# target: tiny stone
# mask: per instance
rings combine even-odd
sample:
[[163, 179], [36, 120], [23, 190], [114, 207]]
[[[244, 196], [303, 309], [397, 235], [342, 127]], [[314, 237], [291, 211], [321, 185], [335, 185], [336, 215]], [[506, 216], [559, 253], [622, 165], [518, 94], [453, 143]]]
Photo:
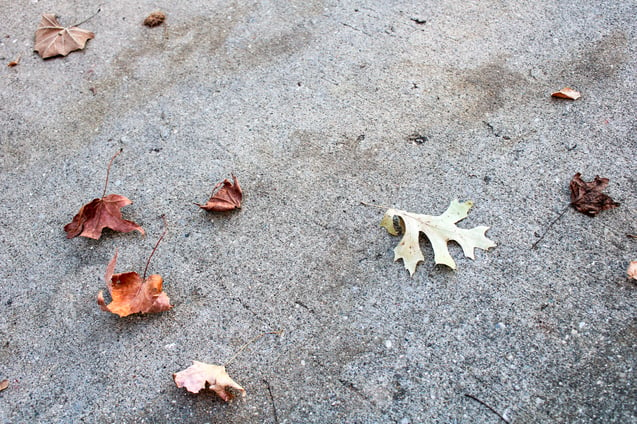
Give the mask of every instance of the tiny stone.
[[392, 344], [391, 340], [386, 340], [385, 343], [386, 348], [388, 349], [392, 348]]

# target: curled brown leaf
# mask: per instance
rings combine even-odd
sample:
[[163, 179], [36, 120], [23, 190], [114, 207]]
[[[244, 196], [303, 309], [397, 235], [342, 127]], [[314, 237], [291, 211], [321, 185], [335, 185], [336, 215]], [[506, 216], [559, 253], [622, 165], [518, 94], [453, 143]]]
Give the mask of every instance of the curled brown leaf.
[[628, 278], [637, 280], [637, 260], [633, 260], [635, 261], [631, 261], [627, 269], [627, 274]]
[[572, 100], [576, 100], [580, 98], [582, 96], [581, 95], [578, 91], [574, 90], [569, 87], [564, 87], [564, 88], [556, 92], [554, 92], [550, 95], [553, 97]]
[[166, 17], [165, 13], [161, 11], [155, 11], [145, 18], [144, 23], [145, 26], [151, 27], [155, 27], [160, 25], [165, 21]]
[[[194, 203], [201, 208], [209, 211], [224, 212], [241, 208], [242, 192], [239, 182], [236, 176], [232, 175], [234, 184], [227, 179], [217, 184], [213, 189], [210, 199], [204, 204]], [[220, 186], [221, 188], [215, 193], [215, 192]]]
[[571, 205], [580, 212], [592, 217], [596, 216], [599, 212], [621, 206], [616, 202], [609, 196], [601, 192], [609, 185], [609, 179], [596, 176], [593, 181], [587, 182], [581, 179], [581, 173], [576, 173], [573, 177], [570, 183], [571, 199]]

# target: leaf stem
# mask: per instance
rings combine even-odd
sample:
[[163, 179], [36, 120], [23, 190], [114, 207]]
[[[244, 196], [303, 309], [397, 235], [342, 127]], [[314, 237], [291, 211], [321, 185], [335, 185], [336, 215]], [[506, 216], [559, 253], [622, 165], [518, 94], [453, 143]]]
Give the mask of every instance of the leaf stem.
[[467, 393], [463, 394], [469, 398], [474, 400], [487, 408], [492, 412], [496, 414], [501, 420], [508, 424], [511, 422], [508, 420], [491, 406], [487, 404], [487, 403], [472, 395]]
[[120, 150], [111, 158], [107, 168], [107, 171], [105, 183], [102, 198], [104, 198], [105, 197], [108, 183], [109, 179], [110, 171], [112, 164], [114, 160], [118, 155], [122, 153], [123, 149], [124, 148], [120, 148]]
[[251, 340], [245, 343], [229, 360], [225, 362], [224, 367], [228, 366], [229, 364], [235, 360], [237, 356], [251, 344], [257, 341], [263, 337], [264, 336], [270, 334], [280, 335], [283, 333], [283, 329], [280, 329], [282, 330], [261, 333], [261, 334], [255, 337]]
[[96, 12], [92, 15], [79, 23], [71, 26], [76, 27], [78, 27], [83, 24], [85, 23], [94, 17], [99, 13], [100, 13], [101, 9], [101, 4], [100, 6]]
[[541, 241], [551, 228], [566, 212], [571, 205], [571, 203], [569, 203], [560, 213], [549, 225], [544, 232], [537, 241], [535, 241], [531, 247], [533, 249], [537, 248], [538, 243]]
[[381, 205], [377, 205], [368, 203], [361, 201], [360, 203], [363, 205], [371, 207], [373, 207], [381, 209], [389, 209], [392, 207]]
[[144, 268], [143, 280], [145, 280], [148, 267], [151, 259], [158, 247], [158, 246], [166, 234], [168, 229], [165, 214], [160, 217], [163, 219], [164, 225], [164, 231], [155, 245], [147, 261], [145, 269]]

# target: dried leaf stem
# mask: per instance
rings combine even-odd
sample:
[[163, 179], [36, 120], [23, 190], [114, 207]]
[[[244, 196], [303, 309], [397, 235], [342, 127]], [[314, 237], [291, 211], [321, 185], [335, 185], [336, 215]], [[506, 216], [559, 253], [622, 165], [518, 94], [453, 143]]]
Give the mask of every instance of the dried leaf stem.
[[266, 335], [273, 334], [277, 335], [281, 335], [283, 332], [282, 328], [281, 330], [262, 333], [244, 344], [229, 360], [225, 362], [223, 366], [225, 367], [235, 360], [237, 356], [251, 344], [257, 341]]
[[371, 207], [373, 207], [381, 209], [389, 209], [392, 207], [381, 205], [377, 205], [368, 203], [361, 201], [360, 203], [363, 205]]
[[94, 14], [77, 24], [71, 26], [78, 27], [85, 23], [94, 17], [98, 14], [100, 13], [101, 9], [101, 4], [100, 6]]
[[163, 219], [164, 225], [164, 231], [155, 245], [148, 259], [144, 270], [143, 278], [145, 281], [148, 267], [151, 259], [158, 247], [158, 246], [166, 234], [168, 229], [167, 222], [165, 215], [162, 215], [161, 218]]
[[487, 408], [494, 413], [503, 421], [508, 424], [511, 422], [504, 417], [491, 406], [486, 403], [478, 398], [470, 394], [466, 393], [464, 395], [469, 398], [474, 400]]
[[122, 153], [123, 149], [124, 148], [120, 148], [120, 149], [110, 160], [109, 164], [107, 168], [107, 172], [105, 182], [102, 198], [106, 197], [106, 192], [109, 179], [110, 171], [112, 164], [114, 160], [118, 155]]
[[533, 249], [537, 248], [538, 243], [541, 241], [551, 228], [566, 212], [571, 205], [571, 203], [569, 203], [560, 213], [549, 225], [539, 239], [535, 241], [531, 247]]

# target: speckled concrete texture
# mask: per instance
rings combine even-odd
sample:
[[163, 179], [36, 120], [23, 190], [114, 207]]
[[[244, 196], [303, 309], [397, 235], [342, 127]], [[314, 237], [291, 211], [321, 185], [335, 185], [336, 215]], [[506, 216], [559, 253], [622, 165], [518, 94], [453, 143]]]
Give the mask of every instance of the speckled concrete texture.
[[[523, 2], [479, 1], [258, 1], [120, 2], [27, 0], [1, 2], [0, 57], [0, 380], [9, 379], [9, 387], [0, 393], [0, 423], [332, 423], [637, 423], [637, 286], [626, 278], [626, 265], [637, 257], [636, 222], [637, 80], [635, 3], [575, 0]], [[450, 249], [459, 269], [435, 266], [427, 239], [420, 240], [426, 258], [413, 277], [392, 256], [399, 239], [378, 226], [384, 210], [362, 205], [361, 201], [437, 216], [456, 198], [476, 203], [460, 227], [490, 226], [487, 236], [499, 245], [470, 261], [455, 244]], [[100, 310], [95, 301], [109, 260], [119, 250], [116, 272], [142, 271], [163, 227], [161, 214], [167, 217], [169, 232], [152, 259], [148, 272], [161, 274], [175, 308], [162, 314], [121, 318]], [[109, 190], [135, 202], [123, 209], [124, 217], [142, 224], [148, 234], [106, 232], [100, 240], [66, 239], [63, 229], [83, 204], [102, 194], [107, 162], [120, 147], [124, 149], [111, 168]], [[283, 329], [283, 336], [267, 335], [248, 347], [227, 369], [247, 391], [246, 398], [225, 404], [210, 393], [190, 394], [174, 385], [171, 375], [197, 361], [221, 364], [259, 333]], [[57, 13], [65, 26], [89, 17], [101, 6], [101, 12], [81, 26], [96, 33], [84, 50], [44, 61], [31, 50], [41, 13]], [[533, 250], [531, 246], [569, 203], [568, 182], [577, 171], [588, 181], [598, 175], [611, 179], [606, 192], [622, 205], [591, 219], [570, 208]], [[199, 210], [213, 186], [235, 172], [246, 194], [242, 210], [219, 215]], [[578, 101], [552, 99], [550, 93], [565, 86], [581, 91]], [[165, 25], [150, 29], [141, 23], [155, 9], [167, 13]], [[20, 55], [19, 66], [5, 66]]]

